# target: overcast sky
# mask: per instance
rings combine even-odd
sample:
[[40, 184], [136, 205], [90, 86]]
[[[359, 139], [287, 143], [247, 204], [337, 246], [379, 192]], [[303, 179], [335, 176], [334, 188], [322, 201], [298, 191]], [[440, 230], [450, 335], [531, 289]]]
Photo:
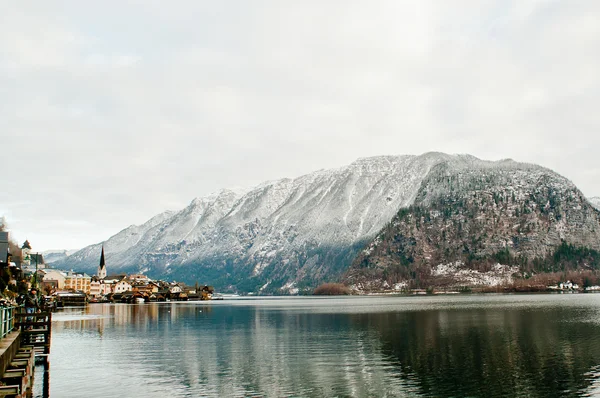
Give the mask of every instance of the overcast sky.
[[193, 199], [223, 188], [252, 186], [266, 180], [298, 176], [318, 169], [343, 166], [360, 157], [431, 152], [467, 153], [489, 160], [509, 158], [550, 167], [575, 182], [587, 196], [600, 195], [600, 72], [600, 0], [403, 1], [327, 0], [216, 1], [112, 0], [94, 1], [0, 0], [0, 139], [4, 163], [0, 207], [16, 240], [30, 239], [34, 250], [78, 248], [104, 240], [131, 224], [140, 224], [161, 211], [181, 209]]

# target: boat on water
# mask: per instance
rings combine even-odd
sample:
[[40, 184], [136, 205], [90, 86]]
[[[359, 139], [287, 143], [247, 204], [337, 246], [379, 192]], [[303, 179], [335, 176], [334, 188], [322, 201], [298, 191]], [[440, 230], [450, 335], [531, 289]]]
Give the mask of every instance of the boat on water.
[[135, 299], [135, 303], [141, 304], [145, 303], [145, 299], [142, 297], [136, 297]]

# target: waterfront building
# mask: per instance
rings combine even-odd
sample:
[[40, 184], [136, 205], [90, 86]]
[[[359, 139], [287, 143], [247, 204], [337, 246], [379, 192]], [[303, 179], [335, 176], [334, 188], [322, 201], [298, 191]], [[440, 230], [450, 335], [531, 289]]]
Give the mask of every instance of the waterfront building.
[[105, 282], [108, 283], [114, 281], [115, 283], [124, 279], [127, 279], [127, 274], [121, 273], [123, 274], [117, 274], [107, 275], [104, 279]]
[[158, 283], [154, 282], [149, 282], [147, 286], [151, 293], [156, 293], [160, 290], [160, 286]]
[[97, 278], [99, 277], [95, 276], [92, 276], [90, 283], [90, 293], [88, 293], [92, 296], [98, 296], [102, 294], [102, 281]]
[[65, 289], [77, 291], [81, 291], [87, 294], [90, 294], [90, 290], [91, 278], [90, 276], [84, 273], [76, 273], [72, 271], [68, 271], [66, 274], [65, 283]]
[[185, 285], [179, 283], [173, 282], [169, 288], [169, 292], [172, 294], [180, 293], [184, 292], [185, 289]]
[[132, 291], [132, 286], [125, 277], [114, 285], [114, 293], [123, 293], [128, 291]]
[[46, 281], [42, 280], [40, 284], [41, 290], [44, 294], [51, 294], [54, 292], [59, 291], [57, 281], [53, 280]]
[[42, 276], [42, 283], [45, 283], [51, 286], [55, 286], [59, 290], [65, 289], [66, 274], [62, 271], [51, 269], [44, 269], [39, 271]]
[[97, 278], [99, 282], [100, 286], [100, 295], [106, 295], [111, 294], [116, 292], [115, 289], [117, 283], [125, 278], [126, 278], [126, 274], [117, 274], [115, 275], [108, 275], [103, 279]]
[[157, 283], [153, 282], [132, 282], [132, 291], [150, 295], [159, 291], [159, 286]]
[[114, 293], [114, 286], [116, 283], [116, 281], [108, 280], [110, 281], [103, 280], [101, 281], [100, 282], [100, 294], [103, 295], [107, 295], [113, 293]]

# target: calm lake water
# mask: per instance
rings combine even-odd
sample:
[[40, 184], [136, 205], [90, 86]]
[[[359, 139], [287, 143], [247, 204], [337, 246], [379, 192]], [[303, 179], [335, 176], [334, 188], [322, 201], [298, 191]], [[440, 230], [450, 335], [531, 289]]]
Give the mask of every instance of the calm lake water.
[[[98, 304], [54, 313], [50, 362], [50, 397], [252, 397], [461, 397], [518, 396], [529, 397], [600, 396], [600, 294], [556, 294], [552, 295], [477, 295], [410, 297], [278, 298], [147, 304]], [[40, 396], [41, 373], [39, 369], [35, 395]]]

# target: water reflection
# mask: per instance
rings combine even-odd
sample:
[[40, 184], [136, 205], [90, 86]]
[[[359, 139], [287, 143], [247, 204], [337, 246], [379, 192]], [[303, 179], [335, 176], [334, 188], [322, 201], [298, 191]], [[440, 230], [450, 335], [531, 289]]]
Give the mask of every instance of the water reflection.
[[558, 308], [548, 311], [519, 310], [445, 311], [430, 311], [379, 315], [373, 327], [381, 331], [382, 351], [401, 370], [400, 374], [412, 375], [418, 379], [422, 394], [430, 396], [563, 396], [580, 394], [590, 385], [591, 379], [587, 373], [600, 362], [599, 328], [597, 324], [576, 322], [571, 309]]
[[413, 300], [404, 298], [329, 300], [261, 300], [215, 303], [169, 303], [138, 305], [93, 305], [56, 314], [54, 318], [51, 360], [52, 366], [51, 397], [120, 395], [153, 397], [238, 396], [308, 396], [312, 397], [351, 396], [562, 396], [588, 394], [600, 390], [596, 383], [600, 365], [600, 328], [596, 298], [566, 299], [547, 296], [512, 297], [496, 296]]

